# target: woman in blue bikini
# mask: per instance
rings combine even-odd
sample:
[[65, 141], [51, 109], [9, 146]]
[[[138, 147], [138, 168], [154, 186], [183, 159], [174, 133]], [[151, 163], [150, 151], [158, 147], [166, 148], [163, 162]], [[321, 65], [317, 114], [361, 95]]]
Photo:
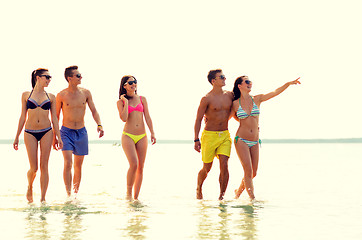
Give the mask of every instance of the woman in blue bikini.
[[121, 120], [125, 123], [124, 130], [122, 136], [122, 146], [130, 166], [127, 175], [127, 200], [132, 200], [132, 191], [134, 188], [134, 199], [137, 200], [138, 198], [143, 178], [143, 169], [145, 161], [148, 143], [144, 121], [144, 118], [151, 134], [151, 143], [153, 144], [157, 142], [154, 134], [152, 121], [150, 116], [147, 102], [145, 97], [137, 95], [137, 80], [132, 76], [127, 75], [122, 78], [121, 81], [119, 93], [119, 99], [117, 102], [117, 106]]
[[252, 180], [256, 175], [258, 167], [259, 157], [259, 126], [258, 126], [260, 110], [260, 104], [278, 95], [288, 88], [291, 85], [300, 84], [299, 78], [293, 81], [285, 83], [283, 86], [270, 93], [253, 96], [249, 94], [251, 90], [252, 83], [247, 76], [240, 76], [235, 81], [233, 90], [234, 96], [233, 109], [232, 113], [234, 116], [240, 123], [239, 127], [237, 131], [234, 143], [235, 143], [235, 148], [244, 170], [244, 177], [238, 189], [235, 190], [235, 198], [239, 198], [242, 192], [246, 189], [250, 198], [255, 199], [254, 193], [253, 180]]
[[[33, 184], [38, 168], [38, 145], [40, 145], [40, 170], [41, 174], [40, 178], [41, 194], [41, 202], [45, 202], [45, 197], [49, 181], [48, 168], [48, 163], [53, 139], [53, 131], [57, 137], [60, 144], [59, 147], [62, 148], [62, 142], [60, 136], [58, 120], [56, 116], [55, 101], [55, 95], [45, 92], [44, 88], [48, 86], [51, 80], [48, 70], [40, 68], [33, 71], [31, 80], [33, 88], [31, 92], [24, 92], [22, 95], [22, 106], [21, 115], [19, 121], [17, 133], [13, 145], [14, 149], [18, 151], [19, 137], [21, 132], [25, 124], [24, 142], [27, 150], [30, 166], [27, 176], [28, 180], [27, 199], [29, 203], [33, 202], [33, 191], [32, 193]], [[51, 121], [49, 118], [49, 109], [51, 114]], [[51, 125], [53, 125], [53, 130], [52, 129]]]

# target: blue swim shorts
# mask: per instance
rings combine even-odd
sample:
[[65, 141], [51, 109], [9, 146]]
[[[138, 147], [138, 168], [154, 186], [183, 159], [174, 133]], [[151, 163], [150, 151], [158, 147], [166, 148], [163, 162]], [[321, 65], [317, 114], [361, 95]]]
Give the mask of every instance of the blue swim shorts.
[[63, 147], [62, 151], [72, 151], [74, 155], [78, 155], [82, 156], [84, 155], [88, 155], [88, 136], [86, 128], [84, 127], [80, 129], [71, 129], [64, 126], [62, 126], [60, 130], [61, 140], [62, 138], [63, 143]]

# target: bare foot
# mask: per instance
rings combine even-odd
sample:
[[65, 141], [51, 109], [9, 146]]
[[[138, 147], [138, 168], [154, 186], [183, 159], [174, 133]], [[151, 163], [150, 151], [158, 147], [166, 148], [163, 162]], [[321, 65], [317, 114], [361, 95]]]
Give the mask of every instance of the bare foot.
[[224, 198], [224, 194], [226, 193], [221, 193], [219, 197], [219, 200], [223, 200]]
[[126, 200], [131, 201], [133, 200], [132, 195], [133, 194], [127, 194], [126, 196]]
[[239, 191], [239, 189], [235, 189], [234, 191], [235, 195], [235, 199], [238, 199], [243, 191]]
[[33, 196], [32, 187], [28, 187], [26, 196], [29, 203], [32, 203], [33, 201]]
[[196, 198], [200, 200], [204, 198], [203, 197], [202, 190], [198, 188], [196, 191]]

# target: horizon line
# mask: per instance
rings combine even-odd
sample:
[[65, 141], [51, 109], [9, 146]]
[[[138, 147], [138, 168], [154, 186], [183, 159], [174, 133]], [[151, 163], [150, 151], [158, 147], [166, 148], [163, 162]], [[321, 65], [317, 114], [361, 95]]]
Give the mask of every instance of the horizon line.
[[[261, 139], [262, 144], [263, 143], [362, 143], [362, 138], [311, 138], [307, 139], [289, 138], [284, 138], [280, 139], [274, 138], [272, 139]], [[165, 144], [186, 144], [193, 143], [193, 140], [189, 140], [183, 139], [179, 140], [173, 139], [161, 139], [156, 141], [158, 142], [156, 143]], [[90, 141], [89, 139], [89, 144], [120, 144], [122, 140], [118, 139], [91, 139]], [[0, 144], [11, 144], [13, 141], [13, 139], [0, 139]], [[20, 139], [20, 143], [24, 143], [24, 139]]]

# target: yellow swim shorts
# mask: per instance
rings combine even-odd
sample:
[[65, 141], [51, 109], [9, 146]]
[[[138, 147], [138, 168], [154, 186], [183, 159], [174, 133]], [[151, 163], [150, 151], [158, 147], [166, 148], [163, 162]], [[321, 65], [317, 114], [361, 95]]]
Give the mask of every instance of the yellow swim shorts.
[[224, 131], [209, 131], [205, 130], [202, 132], [201, 141], [201, 145], [202, 161], [205, 163], [210, 163], [213, 161], [214, 157], [220, 155], [224, 155], [230, 157], [231, 147], [232, 141], [230, 137], [230, 134], [228, 130]]

